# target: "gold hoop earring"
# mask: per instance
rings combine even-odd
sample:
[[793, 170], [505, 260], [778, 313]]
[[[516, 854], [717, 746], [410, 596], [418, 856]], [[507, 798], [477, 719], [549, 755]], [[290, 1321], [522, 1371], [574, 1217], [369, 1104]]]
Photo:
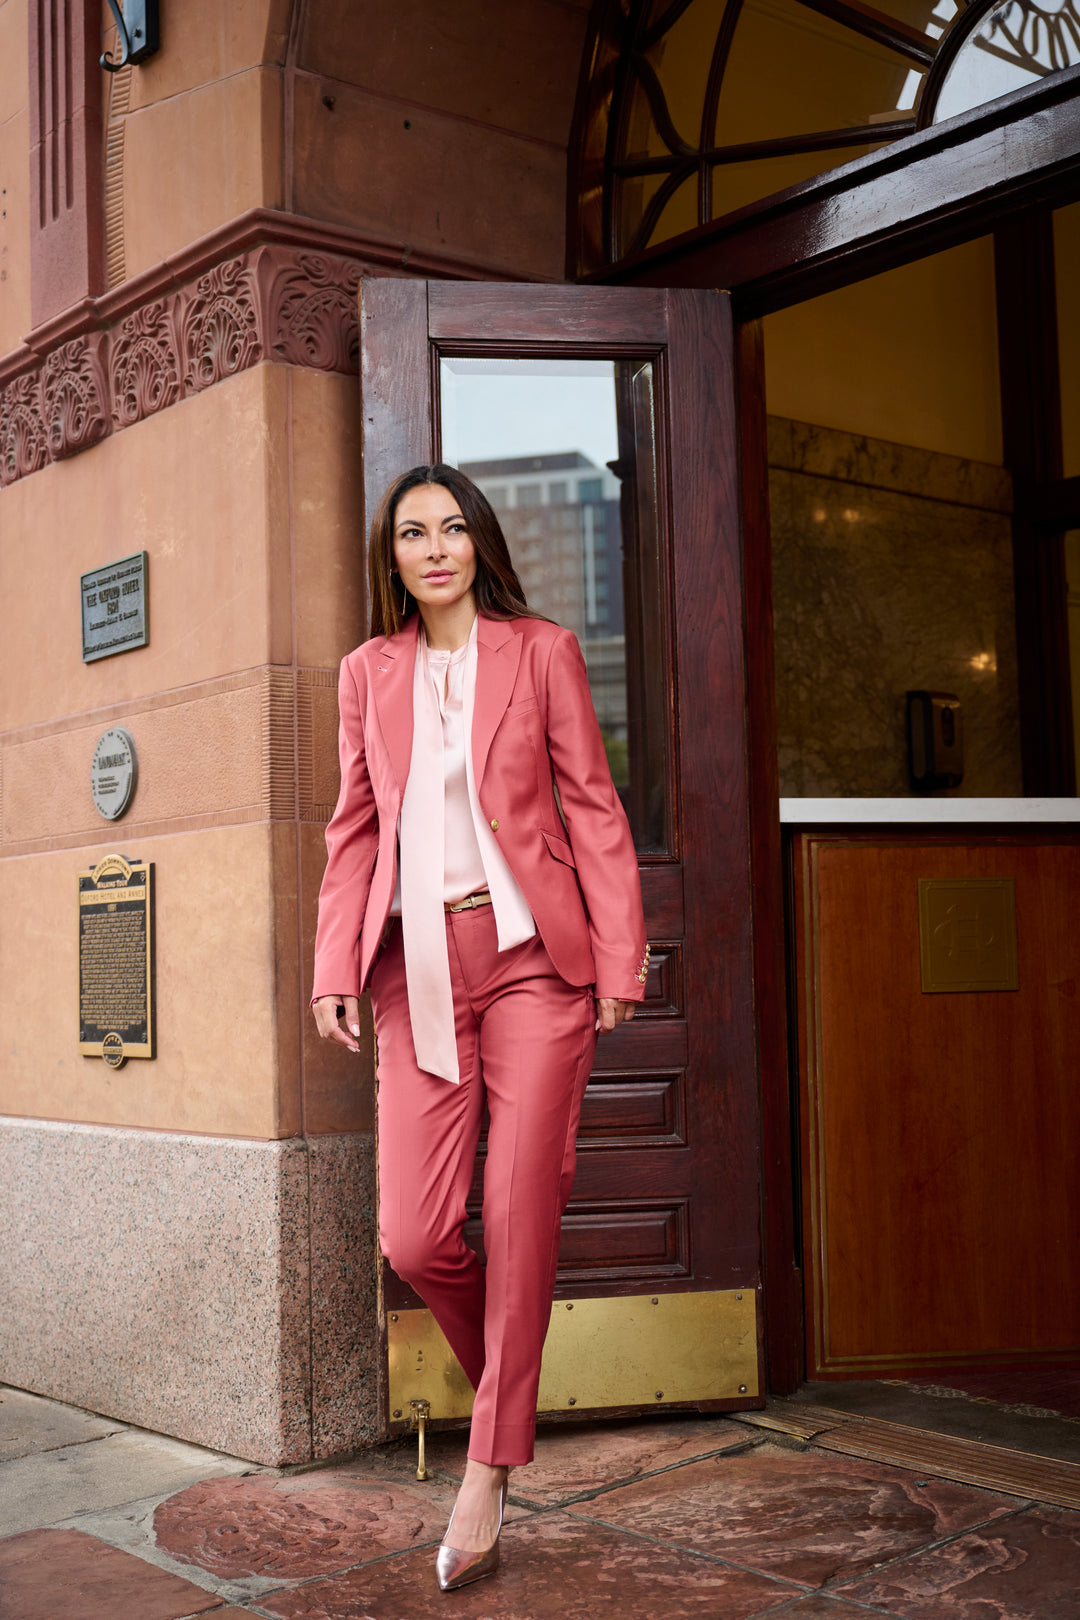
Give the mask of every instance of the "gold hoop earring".
[[388, 575], [390, 586], [392, 596], [394, 600], [394, 605], [398, 612], [404, 615], [408, 592], [402, 581], [402, 600], [399, 608], [393, 583], [395, 576], [394, 570], [390, 570]]

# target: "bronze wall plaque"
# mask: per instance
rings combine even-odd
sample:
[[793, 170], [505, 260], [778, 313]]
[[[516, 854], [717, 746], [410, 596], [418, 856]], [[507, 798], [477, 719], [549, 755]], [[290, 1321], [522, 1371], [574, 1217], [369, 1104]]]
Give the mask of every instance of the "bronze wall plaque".
[[148, 552], [142, 551], [80, 576], [82, 619], [82, 658], [85, 663], [148, 645]]
[[100, 1058], [117, 1069], [129, 1058], [155, 1058], [154, 863], [129, 862], [121, 855], [109, 855], [91, 870], [78, 873], [79, 909], [79, 1053]]
[[929, 993], [1018, 990], [1014, 879], [1010, 878], [918, 879], [921, 976], [922, 991]]

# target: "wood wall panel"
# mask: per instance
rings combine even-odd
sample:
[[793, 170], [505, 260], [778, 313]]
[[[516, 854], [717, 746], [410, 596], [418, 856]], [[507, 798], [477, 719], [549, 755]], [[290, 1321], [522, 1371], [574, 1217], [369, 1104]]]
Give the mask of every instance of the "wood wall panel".
[[[852, 838], [806, 834], [796, 838], [796, 901], [809, 1377], [865, 1377], [909, 1367], [1080, 1352], [1080, 1290], [1077, 1285], [1076, 1238], [1080, 1224], [1080, 843], [1076, 837]], [[1015, 880], [1019, 991], [928, 994], [921, 990], [917, 886], [919, 878], [1011, 877]]]
[[[685, 1200], [674, 1202], [610, 1202], [578, 1205], [563, 1217], [559, 1253], [559, 1279], [563, 1284], [602, 1283], [606, 1286], [687, 1278], [690, 1274], [687, 1209]], [[486, 1262], [482, 1221], [477, 1215], [465, 1223], [464, 1240]]]
[[627, 1145], [686, 1146], [684, 1075], [645, 1075], [632, 1074], [595, 1076], [586, 1090], [578, 1135], [578, 1151]]

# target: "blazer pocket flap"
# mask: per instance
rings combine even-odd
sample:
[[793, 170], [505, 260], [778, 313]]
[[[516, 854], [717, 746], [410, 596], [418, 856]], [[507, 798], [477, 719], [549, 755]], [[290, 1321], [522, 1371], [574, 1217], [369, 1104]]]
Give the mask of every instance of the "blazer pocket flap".
[[576, 868], [576, 864], [571, 847], [567, 841], [542, 829], [542, 835], [547, 845], [549, 852], [557, 859], [572, 868]]

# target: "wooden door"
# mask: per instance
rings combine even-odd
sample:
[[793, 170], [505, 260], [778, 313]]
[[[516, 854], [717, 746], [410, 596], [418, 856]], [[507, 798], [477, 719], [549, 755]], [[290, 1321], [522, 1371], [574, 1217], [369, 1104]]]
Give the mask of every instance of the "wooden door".
[[[508, 539], [531, 602], [579, 632], [612, 765], [638, 846], [652, 966], [640, 1015], [601, 1042], [583, 1109], [576, 1183], [563, 1225], [557, 1290], [539, 1397], [542, 1412], [665, 1406], [728, 1409], [761, 1404], [758, 1093], [754, 1042], [743, 642], [732, 321], [727, 295], [700, 291], [366, 280], [360, 297], [365, 485], [369, 513], [391, 479], [412, 465], [444, 458], [471, 472], [505, 516]], [[406, 1424], [413, 1400], [430, 1400], [432, 1422], [466, 1415], [472, 1395], [420, 1300], [384, 1265], [380, 1310], [385, 1356], [381, 1396], [384, 1433]], [[554, 375], [611, 380], [609, 440], [597, 439], [592, 406], [540, 404]], [[480, 1150], [469, 1238], [482, 1253]], [[512, 378], [511, 392], [481, 388], [475, 379]], [[533, 600], [533, 575], [548, 589], [563, 595]], [[490, 426], [475, 427], [479, 398]]]
[[1080, 1355], [1080, 1290], [1076, 1287], [1075, 1238], [1080, 1225], [1080, 1093], [1075, 1082], [1080, 1038], [1080, 945], [1075, 922], [1080, 901], [1080, 839], [1068, 828], [1023, 831], [909, 828], [899, 833], [813, 830], [793, 837], [799, 1016], [808, 1377], [861, 1379], [926, 1373], [1008, 1363], [1075, 1363]]

